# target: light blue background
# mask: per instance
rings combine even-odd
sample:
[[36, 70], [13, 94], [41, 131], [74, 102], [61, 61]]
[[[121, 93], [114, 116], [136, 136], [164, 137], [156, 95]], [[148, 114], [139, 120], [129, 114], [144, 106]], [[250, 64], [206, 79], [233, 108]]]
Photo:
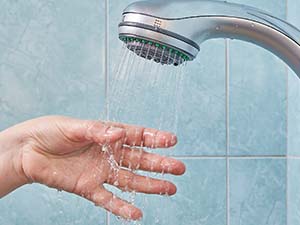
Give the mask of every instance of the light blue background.
[[[274, 224], [279, 225], [300, 225], [299, 185], [300, 149], [300, 84], [296, 76], [276, 57], [259, 47], [239, 41], [228, 41], [228, 49], [229, 83], [226, 89], [226, 49], [224, 40], [214, 40], [204, 43], [196, 60], [188, 64], [184, 71], [179, 105], [176, 110], [174, 103], [177, 98], [171, 94], [176, 82], [172, 77], [173, 71], [160, 71], [167, 74], [158, 80], [169, 79], [170, 85], [165, 87], [161, 82], [153, 90], [150, 84], [156, 68], [143, 74], [132, 74], [134, 84], [137, 89], [130, 94], [127, 88], [112, 94], [116, 100], [107, 102], [109, 107], [104, 106], [113, 83], [116, 87], [124, 87], [115, 77], [115, 71], [119, 63], [122, 44], [118, 39], [117, 28], [123, 8], [132, 1], [111, 0], [67, 1], [33, 0], [23, 1], [1, 0], [0, 5], [0, 124], [1, 130], [21, 121], [43, 115], [55, 114], [94, 119], [111, 119], [177, 131], [179, 142], [177, 147], [164, 153], [183, 159], [187, 166], [187, 173], [182, 177], [166, 177], [178, 184], [178, 194], [171, 198], [136, 195], [136, 204], [143, 207], [145, 216], [142, 224], [170, 224], [225, 225], [228, 219], [230, 225]], [[108, 224], [105, 211], [78, 197], [46, 188], [40, 185], [27, 185], [0, 200], [0, 225], [75, 224], [82, 225], [97, 224]], [[234, 2], [248, 4], [265, 10], [300, 27], [300, 0], [235, 0]], [[120, 224], [121, 222], [112, 217], [109, 224]], [[227, 172], [226, 163], [227, 151], [230, 155]], [[226, 107], [228, 103], [229, 121], [226, 120]], [[178, 114], [178, 122], [174, 127], [175, 115]], [[286, 160], [287, 153], [295, 158]]]

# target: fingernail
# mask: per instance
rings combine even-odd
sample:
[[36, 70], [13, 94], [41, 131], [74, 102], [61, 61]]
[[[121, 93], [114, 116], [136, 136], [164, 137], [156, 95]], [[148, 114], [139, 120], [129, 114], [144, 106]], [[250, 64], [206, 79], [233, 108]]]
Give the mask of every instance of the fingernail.
[[121, 215], [125, 218], [128, 219], [136, 220], [140, 220], [142, 217], [143, 216], [141, 211], [137, 209], [133, 208], [130, 206], [123, 206], [120, 210]]
[[171, 145], [175, 145], [177, 143], [177, 139], [176, 135], [172, 135], [171, 141]]
[[127, 219], [131, 219], [132, 211], [132, 209], [128, 206], [123, 206], [120, 210], [121, 215], [125, 218]]

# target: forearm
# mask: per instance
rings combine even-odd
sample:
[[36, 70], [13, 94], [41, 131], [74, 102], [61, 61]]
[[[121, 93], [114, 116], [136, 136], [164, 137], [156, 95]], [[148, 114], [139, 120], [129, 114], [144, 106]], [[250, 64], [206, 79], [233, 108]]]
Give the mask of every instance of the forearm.
[[4, 196], [19, 187], [27, 183], [27, 179], [26, 179], [22, 170], [22, 151], [21, 153], [22, 143], [21, 137], [18, 133], [17, 129], [11, 128], [10, 129], [0, 132], [0, 198]]

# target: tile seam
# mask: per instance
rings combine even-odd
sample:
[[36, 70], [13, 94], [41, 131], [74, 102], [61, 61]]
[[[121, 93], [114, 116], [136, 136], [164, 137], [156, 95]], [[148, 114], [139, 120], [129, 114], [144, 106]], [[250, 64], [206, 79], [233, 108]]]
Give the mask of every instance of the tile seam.
[[109, 4], [108, 0], [105, 0], [105, 35], [104, 39], [105, 45], [104, 43], [105, 51], [104, 49], [105, 53], [104, 59], [105, 61], [104, 69], [105, 79], [105, 114], [106, 120], [109, 120], [109, 71], [109, 48], [109, 13], [108, 4]]
[[[106, 120], [109, 120], [109, 72], [108, 74], [109, 68], [108, 70], [109, 64], [109, 10], [108, 3], [109, 5], [109, 0], [105, 0], [105, 46], [104, 44], [105, 50], [105, 58], [104, 56], [105, 63], [104, 68], [105, 66], [105, 72], [104, 70], [105, 76], [105, 114]], [[107, 210], [106, 213], [106, 225], [110, 225], [110, 214]]]
[[230, 101], [229, 96], [229, 68], [229, 57], [230, 59], [229, 52], [229, 40], [225, 38], [225, 83], [226, 103], [226, 130], [226, 225], [230, 225], [230, 195], [229, 197], [230, 189], [229, 170], [229, 156], [230, 138], [230, 134], [229, 125], [230, 121], [229, 114], [229, 110], [230, 104], [229, 106]]
[[[285, 201], [286, 209], [286, 224], [289, 225], [289, 208], [288, 204], [289, 200], [289, 151], [289, 139], [290, 141], [289, 132], [289, 109], [290, 111], [289, 102], [289, 71], [287, 66], [285, 66], [286, 80], [286, 156], [287, 154], [286, 163], [286, 197]], [[285, 0], [285, 12], [286, 20], [288, 20], [288, 0]]]
[[238, 159], [273, 159], [300, 159], [300, 156], [293, 157], [281, 156], [227, 156], [229, 157], [223, 156], [168, 156], [178, 159], [227, 159], [227, 158], [231, 160]]

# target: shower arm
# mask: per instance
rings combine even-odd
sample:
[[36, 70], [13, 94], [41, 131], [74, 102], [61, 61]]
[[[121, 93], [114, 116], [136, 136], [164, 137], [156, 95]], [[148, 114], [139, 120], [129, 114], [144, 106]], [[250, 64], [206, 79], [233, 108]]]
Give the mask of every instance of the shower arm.
[[[286, 63], [297, 75], [300, 79], [300, 32], [298, 29], [284, 21], [258, 9], [242, 5], [216, 1], [183, 0], [163, 1], [147, 1], [137, 2], [130, 5], [124, 10], [122, 23], [120, 25], [121, 30], [124, 25], [137, 26], [148, 29], [147, 36], [153, 39], [162, 39], [167, 43], [173, 46], [179, 46], [186, 52], [190, 52], [195, 58], [199, 50], [196, 45], [199, 45], [207, 40], [217, 38], [224, 38], [237, 39], [253, 43], [262, 47], [272, 52]], [[180, 44], [177, 39], [181, 39]]]

